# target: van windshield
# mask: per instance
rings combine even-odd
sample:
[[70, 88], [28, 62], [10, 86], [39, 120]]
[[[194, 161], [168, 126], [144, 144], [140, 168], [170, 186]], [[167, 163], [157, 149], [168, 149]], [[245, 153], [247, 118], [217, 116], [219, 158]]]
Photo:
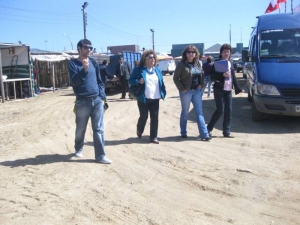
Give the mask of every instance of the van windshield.
[[264, 30], [260, 32], [260, 48], [259, 50], [261, 59], [262, 58], [269, 58], [274, 57], [279, 58], [294, 57], [299, 58], [300, 56], [300, 29], [298, 28], [296, 29], [288, 29], [268, 30]]

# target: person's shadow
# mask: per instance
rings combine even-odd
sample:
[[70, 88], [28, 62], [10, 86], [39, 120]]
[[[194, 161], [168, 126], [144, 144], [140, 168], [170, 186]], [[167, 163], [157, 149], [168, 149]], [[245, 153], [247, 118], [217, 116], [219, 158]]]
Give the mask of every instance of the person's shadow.
[[0, 165], [4, 166], [11, 167], [11, 168], [31, 165], [32, 166], [42, 165], [61, 162], [90, 163], [95, 161], [91, 159], [80, 159], [74, 158], [74, 153], [70, 153], [72, 154], [64, 155], [55, 154], [49, 155], [38, 155], [34, 158], [19, 159], [11, 161], [6, 161], [0, 162]]

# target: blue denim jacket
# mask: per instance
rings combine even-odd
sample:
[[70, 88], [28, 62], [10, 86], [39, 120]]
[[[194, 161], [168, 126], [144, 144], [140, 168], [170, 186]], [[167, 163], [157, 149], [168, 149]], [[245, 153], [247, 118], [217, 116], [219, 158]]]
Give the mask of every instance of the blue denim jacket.
[[[131, 76], [130, 74], [129, 84], [132, 85], [138, 85], [141, 78], [143, 78], [145, 82], [143, 86], [142, 91], [140, 96], [138, 96], [137, 100], [141, 102], [146, 103], [145, 90], [145, 85], [147, 85], [146, 73], [146, 69], [143, 67], [135, 67], [133, 70]], [[164, 83], [162, 74], [160, 70], [158, 68], [154, 67], [157, 76], [158, 76], [161, 98], [164, 99], [166, 95], [166, 91]]]

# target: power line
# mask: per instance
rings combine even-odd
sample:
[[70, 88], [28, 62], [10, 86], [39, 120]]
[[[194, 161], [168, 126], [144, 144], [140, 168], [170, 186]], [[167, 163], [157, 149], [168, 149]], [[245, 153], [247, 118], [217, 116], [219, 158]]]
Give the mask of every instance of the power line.
[[37, 10], [23, 9], [11, 7], [4, 6], [0, 5], [0, 8], [5, 8], [15, 10], [29, 12], [48, 14], [55, 15], [59, 15], [59, 14], [63, 16], [67, 15], [66, 14], [72, 15], [76, 16], [74, 15], [78, 16], [78, 14], [76, 13], [64, 13], [66, 12], [62, 13], [55, 12], [41, 11]]
[[13, 19], [1, 18], [0, 19], [4, 20], [15, 21], [26, 22], [35, 23], [39, 23], [54, 24], [71, 24], [69, 23], [55, 23], [47, 22], [33, 21], [18, 20]]
[[[17, 17], [33, 18], [36, 19], [43, 19], [56, 20], [60, 20], [60, 21], [63, 19], [57, 18], [45, 18], [33, 17], [27, 16], [15, 15], [3, 13], [0, 14], [3, 15], [7, 15]], [[80, 20], [71, 20], [74, 21], [82, 21]]]
[[[137, 36], [136, 34], [132, 34], [119, 30], [104, 23], [93, 17], [89, 15], [88, 18], [90, 18], [95, 21], [96, 21], [102, 25], [103, 26], [107, 27], [109, 29], [113, 30], [117, 32], [122, 33], [126, 35], [132, 36], [132, 37], [136, 38]], [[140, 36], [139, 34], [139, 39], [140, 37], [143, 38], [150, 38], [147, 36]]]

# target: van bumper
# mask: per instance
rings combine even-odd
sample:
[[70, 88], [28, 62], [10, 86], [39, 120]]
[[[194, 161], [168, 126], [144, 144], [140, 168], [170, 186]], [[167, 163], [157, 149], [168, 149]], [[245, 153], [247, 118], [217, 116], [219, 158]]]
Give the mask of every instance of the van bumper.
[[289, 99], [279, 98], [269, 97], [263, 96], [253, 95], [253, 99], [256, 107], [259, 112], [271, 114], [283, 115], [296, 116], [300, 116], [300, 99]]

